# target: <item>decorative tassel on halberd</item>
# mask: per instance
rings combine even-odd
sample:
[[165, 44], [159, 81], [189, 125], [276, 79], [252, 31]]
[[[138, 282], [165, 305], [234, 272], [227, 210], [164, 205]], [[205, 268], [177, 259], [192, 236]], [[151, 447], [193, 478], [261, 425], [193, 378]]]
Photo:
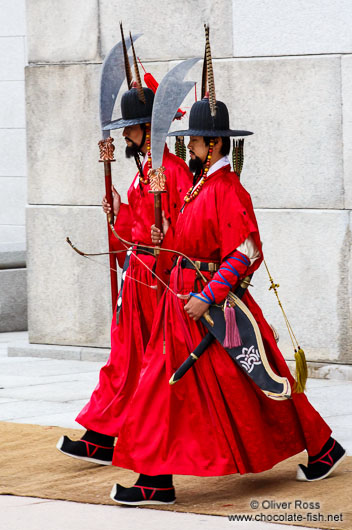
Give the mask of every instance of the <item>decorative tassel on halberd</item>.
[[[158, 88], [159, 84], [153, 76], [152, 74], [146, 71], [139, 57], [137, 57], [138, 61], [144, 72], [144, 81], [148, 88], [150, 88], [153, 92], [155, 94]], [[177, 112], [177, 114], [174, 119], [180, 120], [186, 113], [186, 111], [183, 111], [180, 107]]]
[[158, 83], [151, 73], [147, 72], [144, 67], [139, 57], [137, 57], [138, 61], [144, 72], [144, 82], [146, 83], [147, 87], [151, 89], [153, 92], [155, 94], [159, 85]]
[[233, 148], [232, 155], [233, 169], [236, 174], [240, 177], [243, 168], [244, 156], [244, 139], [241, 139], [237, 140], [233, 140]]
[[186, 161], [186, 146], [184, 142], [184, 137], [182, 136], [178, 136], [176, 137], [175, 148], [175, 152], [176, 156], [177, 156], [185, 161]]
[[308, 369], [304, 351], [303, 351], [300, 346], [295, 350], [296, 372], [296, 377], [295, 392], [300, 393], [305, 392], [306, 383], [308, 376]]
[[237, 323], [236, 318], [235, 308], [226, 300], [225, 305], [224, 312], [226, 324], [226, 328], [225, 337], [223, 344], [223, 348], [234, 348], [242, 345], [242, 343]]
[[280, 299], [278, 293], [279, 284], [275, 283], [270, 273], [267, 265], [264, 259], [264, 264], [268, 274], [270, 282], [269, 290], [273, 290], [276, 296], [278, 303], [283, 314], [288, 332], [294, 349], [294, 353], [296, 365], [295, 383], [294, 390], [297, 393], [303, 393], [305, 390], [306, 383], [308, 376], [308, 369], [305, 354], [303, 350], [299, 345], [294, 333], [291, 325], [284, 310]]

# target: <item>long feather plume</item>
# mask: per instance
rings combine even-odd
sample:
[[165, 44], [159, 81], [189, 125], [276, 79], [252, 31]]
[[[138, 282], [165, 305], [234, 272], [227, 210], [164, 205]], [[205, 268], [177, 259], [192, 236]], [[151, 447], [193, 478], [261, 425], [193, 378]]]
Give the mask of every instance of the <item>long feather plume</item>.
[[123, 29], [122, 22], [120, 22], [120, 27], [122, 43], [123, 47], [124, 59], [125, 68], [126, 78], [128, 89], [130, 89], [132, 85], [132, 74], [129, 59], [125, 42]]
[[132, 36], [130, 31], [130, 37], [132, 50], [133, 54], [134, 66], [135, 76], [137, 85], [138, 95], [139, 100], [145, 104], [146, 102], [144, 93], [141, 80], [137, 59], [135, 51]]
[[205, 49], [203, 63], [202, 77], [201, 94], [201, 98], [202, 100], [205, 96], [207, 92], [207, 84], [208, 80], [207, 73], [207, 66], [206, 51], [206, 47]]
[[240, 139], [238, 140], [233, 140], [233, 150], [232, 154], [233, 164], [233, 169], [236, 174], [240, 177], [242, 171], [244, 159], [244, 139]]
[[215, 91], [214, 78], [212, 62], [211, 51], [209, 37], [209, 26], [204, 25], [205, 30], [206, 44], [206, 54], [207, 70], [207, 74], [209, 90], [209, 103], [210, 107], [211, 115], [214, 118], [216, 114], [216, 102]]

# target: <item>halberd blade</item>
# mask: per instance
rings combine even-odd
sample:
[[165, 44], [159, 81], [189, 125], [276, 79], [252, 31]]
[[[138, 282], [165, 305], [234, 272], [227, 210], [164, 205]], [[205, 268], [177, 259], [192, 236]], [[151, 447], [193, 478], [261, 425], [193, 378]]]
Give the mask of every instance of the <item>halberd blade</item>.
[[[110, 123], [116, 99], [122, 84], [125, 78], [124, 59], [122, 43], [121, 41], [113, 47], [105, 58], [102, 66], [100, 84], [100, 118], [101, 128]], [[103, 140], [110, 136], [110, 130], [102, 130]], [[132, 45], [129, 37], [125, 39], [127, 49]], [[137, 34], [132, 36], [134, 41], [139, 38], [142, 34]]]
[[188, 93], [194, 87], [195, 81], [184, 81], [184, 78], [187, 73], [201, 58], [193, 58], [184, 61], [177, 65], [171, 70], [165, 76], [158, 87], [154, 100], [152, 116], [151, 135], [152, 165], [154, 169], [161, 167], [166, 137], [167, 133], [180, 105]]

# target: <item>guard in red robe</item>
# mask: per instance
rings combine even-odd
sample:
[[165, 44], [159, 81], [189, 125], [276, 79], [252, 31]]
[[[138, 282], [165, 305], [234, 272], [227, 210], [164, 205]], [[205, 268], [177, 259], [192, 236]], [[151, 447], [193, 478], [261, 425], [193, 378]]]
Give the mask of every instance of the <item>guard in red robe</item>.
[[[114, 189], [115, 230], [122, 238], [139, 246], [133, 246], [126, 252], [126, 247], [111, 233], [114, 250], [125, 251], [117, 255], [120, 266], [124, 267], [122, 277], [123, 284], [118, 297], [111, 327], [111, 352], [108, 362], [100, 371], [99, 382], [89, 401], [75, 420], [87, 429], [81, 440], [73, 441], [66, 436], [61, 437], [57, 445], [60, 451], [75, 458], [102, 464], [112, 464], [114, 441], [119, 432], [127, 413], [129, 403], [137, 385], [143, 357], [150, 335], [157, 304], [156, 283], [152, 273], [155, 262], [153, 250], [142, 247], [152, 245], [150, 228], [154, 221], [154, 196], [148, 192], [150, 188], [148, 172], [151, 167], [150, 125], [154, 95], [150, 89], [143, 88], [145, 103], [139, 100], [139, 90], [135, 86], [123, 95], [121, 101], [122, 118], [107, 125], [108, 129], [124, 128], [123, 133], [126, 143], [126, 157], [134, 156], [139, 170], [128, 191], [128, 204], [122, 204], [118, 193]], [[167, 234], [168, 244], [171, 244], [173, 231], [177, 217], [183, 202], [183, 198], [192, 181], [192, 175], [187, 166], [182, 160], [174, 155], [165, 147], [163, 162], [166, 179], [166, 193], [162, 193], [162, 204], [165, 220], [172, 228]], [[102, 206], [108, 211], [105, 200]]]
[[[230, 136], [243, 136], [249, 132], [230, 130], [228, 111], [224, 103], [219, 101], [211, 108], [211, 96], [195, 103], [190, 112], [189, 130], [173, 133], [190, 136], [189, 148], [192, 161], [200, 163], [199, 180], [187, 193], [175, 230], [174, 248], [198, 263], [207, 283], [201, 282], [194, 266], [187, 259], [178, 257], [171, 272], [169, 287], [158, 307], [151, 337], [144, 358], [139, 382], [115, 448], [113, 464], [141, 473], [137, 483], [129, 489], [117, 484], [112, 489], [111, 498], [122, 505], [169, 504], [175, 502], [172, 474], [215, 476], [237, 473], [259, 473], [306, 449], [308, 453], [308, 465], [298, 467], [298, 480], [318, 480], [330, 474], [342, 460], [346, 452], [331, 436], [331, 429], [307, 400], [305, 394], [295, 392], [295, 382], [276, 343], [273, 331], [247, 289], [242, 299], [257, 323], [271, 370], [287, 379], [293, 390], [291, 399], [273, 400], [233, 361], [219, 341], [213, 341], [202, 356], [177, 384], [171, 386], [168, 381], [208, 332], [199, 320], [213, 304], [222, 304], [230, 291], [234, 291], [243, 278], [253, 273], [259, 266], [263, 258], [259, 232], [250, 197], [231, 168], [228, 158]], [[153, 228], [154, 239], [157, 231]]]

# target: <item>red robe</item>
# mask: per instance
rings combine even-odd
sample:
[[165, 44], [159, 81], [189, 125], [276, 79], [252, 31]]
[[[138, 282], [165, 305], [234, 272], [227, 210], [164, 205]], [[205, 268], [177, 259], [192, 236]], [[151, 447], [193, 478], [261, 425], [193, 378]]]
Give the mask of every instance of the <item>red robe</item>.
[[[137, 472], [150, 475], [163, 474], [182, 474], [204, 476], [217, 476], [235, 473], [260, 472], [269, 469], [279, 462], [307, 448], [311, 455], [318, 453], [331, 434], [330, 428], [310, 404], [304, 394], [294, 394], [291, 400], [275, 401], [267, 397], [234, 362], [216, 340], [178, 383], [170, 387], [168, 380], [206, 333], [202, 324], [189, 318], [183, 308], [185, 301], [178, 298], [170, 291], [166, 291], [158, 308], [150, 341], [144, 357], [140, 380], [131, 404], [130, 413], [121, 430], [114, 454], [114, 465], [131, 469]], [[250, 197], [228, 165], [211, 174], [197, 198], [185, 206], [177, 221], [174, 244], [176, 249], [195, 259], [220, 263], [251, 235], [261, 251], [259, 233]], [[247, 292], [242, 299], [252, 312], [259, 325], [268, 359], [274, 371], [294, 382], [284, 359], [276, 344], [272, 331], [252, 296]], [[194, 291], [195, 271], [176, 266], [171, 273], [170, 286], [174, 291], [184, 294]], [[253, 272], [262, 261], [257, 259], [246, 274]], [[165, 355], [162, 347], [165, 339]]]
[[[106, 435], [117, 436], [127, 412], [127, 407], [137, 385], [144, 352], [149, 339], [157, 303], [156, 290], [149, 287], [156, 284], [153, 276], [143, 263], [151, 269], [156, 259], [151, 255], [138, 254], [136, 258], [133, 252], [124, 282], [119, 324], [116, 323], [116, 308], [113, 316], [111, 328], [111, 352], [107, 363], [100, 371], [99, 382], [89, 401], [78, 415], [76, 421], [86, 428]], [[148, 192], [150, 185], [139, 184], [138, 173], [128, 191], [128, 204], [122, 204], [115, 225], [116, 232], [125, 239], [132, 242], [151, 246], [151, 226], [154, 222], [154, 196]], [[175, 226], [179, 211], [183, 203], [183, 199], [191, 184], [192, 176], [186, 165], [181, 159], [170, 153], [166, 146], [162, 163], [165, 168], [167, 194], [162, 194], [162, 207], [172, 226]], [[111, 234], [115, 251], [126, 248]], [[125, 253], [117, 254], [119, 265], [123, 266]], [[169, 244], [173, 234], [173, 228], [163, 243]]]

